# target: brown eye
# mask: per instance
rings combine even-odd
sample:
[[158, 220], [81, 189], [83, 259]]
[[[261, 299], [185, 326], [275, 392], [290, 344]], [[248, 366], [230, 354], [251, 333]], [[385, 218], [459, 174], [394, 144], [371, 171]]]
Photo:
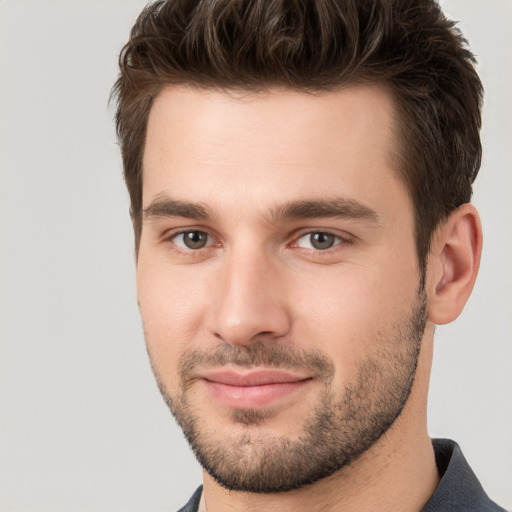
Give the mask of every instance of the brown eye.
[[340, 236], [339, 236], [326, 232], [317, 231], [308, 233], [299, 238], [297, 245], [302, 248], [316, 250], [321, 251], [329, 249], [343, 242]]
[[209, 242], [209, 238], [208, 234], [202, 231], [196, 230], [192, 230], [190, 231], [186, 231], [178, 234], [173, 237], [173, 240], [176, 245], [182, 248], [195, 250], [200, 249], [206, 247]]
[[325, 250], [331, 248], [334, 244], [335, 240], [335, 236], [328, 233], [317, 232], [310, 234], [310, 242], [313, 247], [318, 250]]

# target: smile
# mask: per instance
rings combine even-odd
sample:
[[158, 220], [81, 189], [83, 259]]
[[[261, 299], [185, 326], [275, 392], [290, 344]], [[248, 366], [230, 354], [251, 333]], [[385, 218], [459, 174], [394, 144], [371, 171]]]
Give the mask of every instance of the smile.
[[231, 408], [244, 409], [264, 408], [279, 400], [295, 393], [312, 381], [312, 377], [306, 377], [279, 370], [261, 370], [242, 373], [226, 370], [203, 373], [201, 378], [211, 396], [224, 405]]

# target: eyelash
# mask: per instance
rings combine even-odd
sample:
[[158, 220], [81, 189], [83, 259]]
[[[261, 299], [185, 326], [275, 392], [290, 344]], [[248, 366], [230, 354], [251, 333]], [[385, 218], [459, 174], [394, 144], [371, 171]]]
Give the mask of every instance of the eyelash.
[[[334, 251], [338, 246], [343, 245], [349, 241], [348, 237], [342, 236], [339, 234], [324, 230], [311, 230], [306, 232], [301, 233], [300, 236], [294, 238], [294, 242], [292, 243], [292, 247], [298, 247], [316, 254], [316, 253], [320, 254]], [[333, 245], [324, 249], [320, 249], [314, 248], [310, 249], [308, 248], [300, 247], [299, 242], [307, 237], [311, 237], [313, 235], [322, 235], [334, 238]]]
[[[297, 248], [301, 249], [316, 257], [321, 257], [325, 255], [331, 254], [336, 251], [341, 250], [341, 246], [354, 243], [353, 238], [346, 234], [341, 235], [328, 230], [321, 230], [317, 229], [300, 232], [298, 235], [293, 236], [292, 242], [288, 244], [288, 247]], [[205, 230], [201, 229], [188, 228], [171, 233], [163, 240], [169, 242], [176, 253], [190, 257], [196, 257], [203, 254], [202, 249], [207, 249], [213, 247], [220, 246], [220, 243], [215, 243], [215, 237]], [[298, 244], [301, 239], [315, 234], [320, 234], [334, 237], [335, 239], [333, 246], [325, 249], [312, 249], [301, 247]], [[207, 241], [207, 245], [196, 249], [179, 247], [174, 240], [180, 236], [193, 232], [205, 235], [214, 243]]]
[[164, 240], [170, 242], [173, 247], [173, 250], [180, 254], [184, 254], [186, 255], [193, 256], [201, 252], [201, 249], [205, 249], [219, 244], [209, 243], [203, 247], [197, 249], [187, 248], [183, 248], [178, 246], [175, 241], [178, 237], [186, 234], [187, 233], [200, 233], [207, 236], [210, 240], [214, 240], [214, 237], [207, 231], [200, 229], [189, 228], [170, 233]]

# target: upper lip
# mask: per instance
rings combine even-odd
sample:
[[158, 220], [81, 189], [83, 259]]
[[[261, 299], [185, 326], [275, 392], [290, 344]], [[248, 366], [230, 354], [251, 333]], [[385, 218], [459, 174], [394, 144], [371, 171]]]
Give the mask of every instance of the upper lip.
[[201, 372], [200, 377], [206, 380], [222, 384], [241, 387], [257, 386], [273, 384], [292, 383], [306, 380], [311, 377], [296, 374], [285, 370], [267, 369], [252, 370], [244, 372], [227, 369], [222, 369], [218, 370], [214, 370]]

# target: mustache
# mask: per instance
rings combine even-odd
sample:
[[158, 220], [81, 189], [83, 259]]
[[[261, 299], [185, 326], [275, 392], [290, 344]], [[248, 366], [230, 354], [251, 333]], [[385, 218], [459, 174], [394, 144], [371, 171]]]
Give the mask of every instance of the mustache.
[[334, 373], [334, 365], [324, 355], [317, 351], [311, 351], [297, 350], [278, 342], [273, 341], [272, 343], [257, 342], [247, 346], [232, 345], [227, 343], [221, 344], [209, 350], [193, 349], [184, 353], [180, 360], [178, 370], [183, 384], [192, 379], [195, 371], [198, 367], [220, 367], [229, 365], [247, 368], [261, 366], [291, 370], [305, 370], [325, 380], [330, 380]]

